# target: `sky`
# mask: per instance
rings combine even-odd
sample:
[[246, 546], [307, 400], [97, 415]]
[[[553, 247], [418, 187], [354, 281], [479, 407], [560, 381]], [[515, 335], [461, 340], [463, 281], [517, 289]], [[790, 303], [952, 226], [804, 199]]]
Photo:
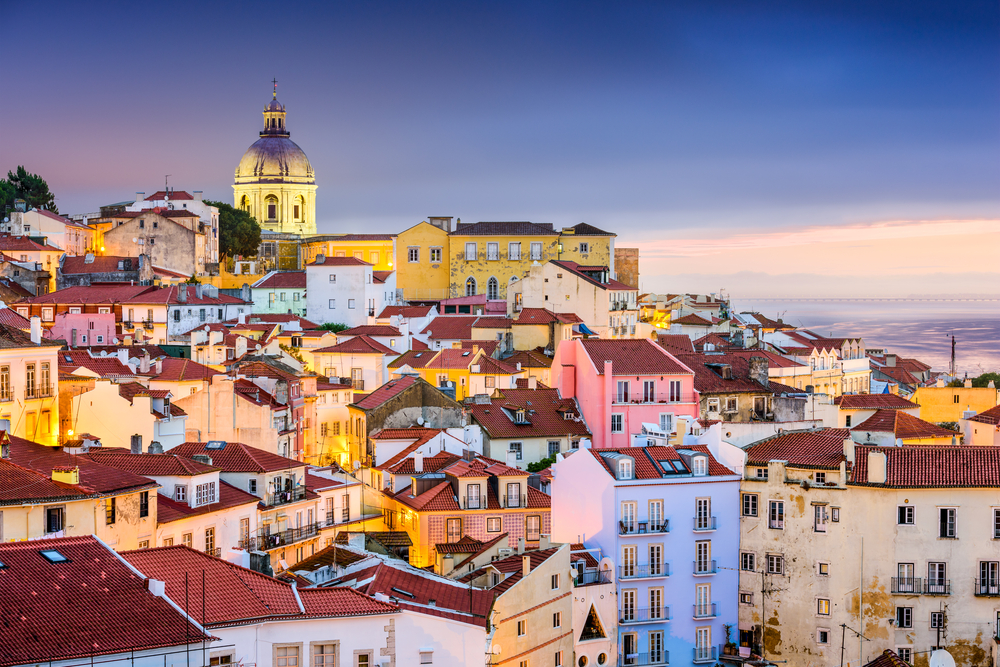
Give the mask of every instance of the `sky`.
[[1000, 5], [994, 1], [671, 2], [391, 2], [91, 3], [0, 0], [8, 76], [0, 117], [0, 171], [21, 165], [47, 178], [62, 213], [82, 213], [161, 188], [168, 173], [171, 186], [231, 202], [234, 168], [259, 131], [275, 77], [292, 137], [311, 159], [316, 177], [319, 232], [397, 232], [435, 214], [464, 220], [527, 220], [566, 227], [583, 221], [618, 233], [617, 246], [639, 247], [642, 291], [714, 291], [763, 296], [1000, 293], [1000, 86]]

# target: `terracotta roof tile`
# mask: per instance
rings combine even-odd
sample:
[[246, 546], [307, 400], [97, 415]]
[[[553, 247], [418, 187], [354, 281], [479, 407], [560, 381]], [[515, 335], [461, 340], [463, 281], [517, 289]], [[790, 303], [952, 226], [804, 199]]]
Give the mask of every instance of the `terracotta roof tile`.
[[609, 360], [613, 362], [612, 371], [614, 375], [647, 375], [678, 374], [691, 375], [693, 371], [649, 339], [587, 339], [580, 342], [596, 367], [598, 374], [603, 375], [605, 361]]
[[[801, 393], [801, 390], [769, 380], [766, 387], [750, 377], [750, 359], [754, 357], [768, 358], [765, 354], [736, 354], [729, 352], [722, 354], [712, 353], [708, 354], [678, 355], [677, 358], [695, 372], [694, 387], [700, 394], [726, 393]], [[727, 379], [722, 376], [722, 366], [730, 366], [732, 377]]]
[[203, 474], [218, 470], [215, 466], [205, 464], [176, 454], [173, 450], [163, 454], [152, 454], [148, 453], [134, 454], [129, 450], [120, 448], [102, 448], [93, 448], [88, 454], [82, 456], [101, 464], [143, 476], [191, 476]]
[[389, 337], [398, 336], [402, 335], [398, 328], [393, 326], [381, 324], [375, 325], [363, 325], [344, 330], [337, 333], [337, 337], [357, 336], [361, 335]]
[[425, 349], [421, 350], [409, 350], [398, 357], [388, 364], [388, 368], [399, 368], [406, 365], [414, 369], [418, 369], [426, 367], [436, 356], [437, 352]]
[[551, 368], [553, 358], [535, 350], [518, 350], [504, 360], [504, 362], [516, 368], [519, 362], [522, 368]]
[[151, 364], [148, 372], [142, 375], [161, 381], [172, 382], [179, 382], [209, 379], [222, 373], [212, 368], [201, 364], [189, 359], [166, 357], [161, 360], [161, 371], [157, 374], [155, 364]]
[[493, 236], [497, 235], [508, 236], [556, 236], [560, 233], [554, 230], [552, 224], [546, 223], [535, 223], [524, 221], [514, 221], [510, 222], [493, 222], [457, 223], [455, 230], [451, 232], [451, 236]]
[[431, 339], [442, 340], [453, 340], [472, 339], [472, 328], [479, 316], [439, 316], [430, 322], [420, 333], [428, 335]]
[[50, 500], [57, 501], [84, 498], [91, 494], [76, 485], [52, 481], [49, 476], [14, 463], [8, 460], [0, 459], [0, 505], [26, 503]]
[[[1000, 447], [986, 446], [917, 445], [897, 447], [860, 446], [855, 447], [855, 462], [850, 484], [862, 486], [883, 486], [897, 488], [1000, 488]], [[868, 482], [868, 456], [869, 452], [883, 452], [887, 458], [887, 482], [883, 485]]]
[[950, 437], [958, 435], [957, 433], [920, 419], [900, 410], [894, 409], [880, 409], [863, 422], [851, 428], [851, 432], [892, 432], [896, 438], [905, 440], [912, 439]]
[[359, 335], [331, 346], [312, 350], [313, 354], [331, 353], [346, 354], [385, 354], [396, 356], [398, 352], [378, 342], [366, 335]]
[[208, 449], [208, 443], [194, 442], [186, 442], [171, 449], [171, 453], [190, 458], [197, 454], [208, 455], [211, 459], [212, 465], [226, 472], [247, 472], [258, 473], [285, 470], [303, 466], [303, 463], [237, 442], [227, 442], [222, 449]]
[[92, 357], [87, 350], [63, 350], [58, 353], [58, 364], [61, 372], [72, 373], [81, 368], [85, 368], [97, 374], [102, 378], [111, 378], [118, 379], [135, 377], [136, 373], [132, 371], [130, 367], [122, 363], [117, 356], [99, 357]]
[[156, 482], [148, 478], [123, 470], [101, 464], [86, 457], [68, 454], [57, 448], [49, 447], [16, 437], [10, 437], [10, 460], [17, 465], [33, 470], [48, 478], [54, 468], [65, 467], [78, 467], [80, 478], [78, 488], [89, 493], [114, 493], [156, 488]]
[[[574, 399], [562, 399], [555, 388], [519, 389], [498, 389], [488, 403], [471, 403], [466, 406], [474, 418], [487, 432], [492, 439], [530, 437], [563, 436], [567, 435], [584, 437], [591, 435], [587, 424], [581, 419], [566, 419], [565, 414], [581, 416], [580, 408]], [[524, 408], [527, 423], [515, 423], [517, 408]]]
[[321, 263], [315, 260], [306, 264], [309, 266], [316, 266], [320, 265], [327, 266], [371, 266], [371, 264], [360, 259], [352, 257], [336, 257], [326, 256], [323, 262]]
[[989, 409], [970, 418], [970, 421], [994, 425], [1000, 424], [1000, 405]]
[[753, 445], [747, 449], [747, 465], [766, 466], [770, 460], [787, 460], [789, 467], [829, 469], [838, 469], [841, 462], [845, 460], [843, 442], [849, 435], [849, 430], [843, 429], [826, 428], [816, 431], [800, 431], [788, 432], [765, 440]]
[[[73, 275], [97, 273], [112, 273], [122, 271], [132, 271], [137, 272], [139, 268], [139, 262], [137, 258], [110, 255], [100, 256], [93, 256], [92, 261], [87, 263], [87, 256], [68, 256], [64, 257], [60, 271], [64, 275]], [[123, 262], [123, 268], [119, 269], [119, 262]]]
[[387, 401], [408, 389], [418, 382], [418, 378], [411, 376], [408, 376], [397, 379], [391, 380], [354, 403], [355, 406], [365, 410], [373, 409], [382, 405]]
[[841, 410], [865, 410], [872, 409], [902, 410], [920, 407], [919, 405], [896, 394], [849, 394], [835, 397], [834, 404], [839, 406]]
[[[4, 600], [4, 622], [0, 624], [0, 665], [43, 663], [72, 659], [80, 662], [89, 657], [176, 646], [212, 638], [187, 620], [168, 601], [149, 592], [145, 581], [113, 552], [91, 535], [56, 539], [0, 544], [0, 561], [6, 565], [0, 577], [0, 599]], [[44, 550], [56, 550], [68, 559], [64, 562], [51, 563], [39, 553]], [[121, 618], [142, 619], [142, 622], [123, 623]]]
[[[669, 446], [648, 446], [644, 447], [608, 448], [582, 450], [591, 453], [611, 475], [616, 475], [612, 465], [602, 454], [612, 453], [623, 454], [630, 457], [634, 460], [634, 475], [636, 479], [656, 479], [669, 478], [670, 476], [661, 465], [660, 461], [684, 461], [676, 448]], [[696, 451], [708, 454], [708, 476], [728, 476], [737, 474], [716, 460], [705, 445], [695, 445], [682, 447], [681, 449]]]
[[684, 334], [658, 334], [655, 341], [668, 352], [672, 354], [691, 354], [695, 351], [690, 337]]
[[220, 481], [217, 502], [202, 505], [192, 508], [186, 503], [177, 502], [170, 497], [163, 494], [157, 495], [157, 525], [224, 510], [245, 505], [252, 506], [251, 512], [256, 512], [259, 498], [227, 483]]
[[306, 289], [306, 276], [305, 271], [281, 271], [274, 272], [254, 283], [251, 287], [255, 289], [276, 289], [280, 288], [297, 289]]
[[394, 316], [400, 316], [404, 318], [419, 318], [428, 316], [434, 307], [431, 306], [386, 306], [378, 316], [378, 319], [385, 319]]
[[597, 267], [584, 267], [574, 262], [563, 260], [559, 261], [551, 259], [552, 263], [569, 271], [583, 280], [593, 285], [606, 290], [623, 291], [633, 291], [638, 292], [637, 288], [625, 284], [611, 278], [607, 283], [602, 283], [581, 272], [585, 269], [593, 269]]

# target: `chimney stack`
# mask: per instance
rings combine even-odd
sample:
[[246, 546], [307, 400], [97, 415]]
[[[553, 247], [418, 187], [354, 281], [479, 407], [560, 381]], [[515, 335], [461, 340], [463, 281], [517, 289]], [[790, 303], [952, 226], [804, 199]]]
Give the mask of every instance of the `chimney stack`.
[[136, 192], [135, 201], [137, 203], [139, 203], [143, 201], [145, 197], [145, 193], [143, 192]]
[[177, 299], [179, 303], [187, 303], [187, 285], [178, 285]]
[[195, 286], [196, 298], [199, 299], [199, 300], [203, 298], [203, 287], [200, 283]]
[[149, 372], [150, 366], [150, 357], [147, 351], [140, 359], [140, 367], [139, 369], [141, 374], [145, 374]]
[[422, 453], [418, 452], [414, 454], [414, 466], [415, 472], [419, 473], [423, 473], [423, 459], [424, 457]]
[[133, 434], [131, 437], [130, 446], [130, 450], [132, 454], [142, 454], [142, 436], [139, 434]]
[[855, 444], [852, 438], [848, 437], [843, 442], [843, 449], [845, 457], [847, 461], [853, 464], [855, 460]]
[[769, 388], [769, 365], [767, 357], [756, 356], [752, 356], [749, 360], [749, 374], [751, 379], [764, 388]]
[[194, 199], [197, 201], [202, 201], [203, 197], [203, 191], [200, 191], [196, 190], [192, 192]]
[[529, 555], [522, 555], [522, 576], [526, 577], [530, 574], [531, 568], [531, 559]]
[[42, 335], [41, 319], [37, 316], [30, 317], [30, 339], [33, 344], [39, 345], [41, 341]]
[[887, 479], [887, 457], [884, 452], [876, 451], [869, 451], [867, 462], [868, 467], [867, 476], [868, 483], [875, 484], [885, 484]]

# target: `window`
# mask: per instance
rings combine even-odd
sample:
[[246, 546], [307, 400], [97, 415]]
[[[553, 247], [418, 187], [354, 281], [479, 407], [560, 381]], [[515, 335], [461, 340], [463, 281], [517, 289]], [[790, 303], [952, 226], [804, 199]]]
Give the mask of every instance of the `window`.
[[446, 520], [447, 540], [446, 538], [447, 543], [454, 543], [459, 541], [462, 536], [462, 520], [459, 518], [450, 518]]
[[555, 667], [562, 667], [563, 664], [562, 659], [562, 651], [557, 651], [554, 655], [554, 663]]
[[515, 460], [522, 460], [522, 443], [518, 442], [509, 443], [509, 452], [514, 454]]
[[60, 507], [51, 507], [46, 509], [45, 513], [46, 523], [46, 533], [55, 533], [63, 530], [64, 526], [64, 508]]
[[708, 412], [719, 412], [719, 398], [709, 398], [707, 401], [707, 408]]
[[501, 530], [501, 517], [488, 517], [486, 521], [486, 528], [487, 532], [494, 533], [499, 533]]
[[767, 554], [767, 573], [780, 575], [784, 573], [784, 561], [782, 555]]
[[[672, 380], [668, 382], [669, 394], [669, 402], [681, 402], [681, 381]], [[717, 410], [717, 404], [716, 407]]]
[[538, 515], [530, 515], [525, 518], [525, 523], [526, 541], [531, 542], [536, 542], [540, 540], [541, 517]]
[[817, 575], [822, 576], [829, 576], [829, 562], [817, 562]]
[[441, 263], [442, 259], [442, 248], [438, 247], [433, 247], [429, 249], [429, 258], [431, 263]]
[[617, 390], [615, 402], [620, 403], [629, 403], [629, 381], [617, 381]]
[[[944, 612], [938, 611], [936, 612], [932, 611], [930, 615], [930, 625], [931, 629], [940, 629], [944, 628]], [[998, 613], [998, 620], [1000, 620], [1000, 613]]]
[[520, 507], [521, 502], [520, 499], [520, 483], [507, 483], [506, 488], [506, 507]]
[[618, 478], [624, 480], [633, 479], [633, 463], [631, 459], [623, 459], [618, 462]]
[[477, 284], [475, 279], [470, 276], [466, 282], [466, 296], [473, 296], [477, 295]]
[[851, 415], [847, 415], [845, 419], [845, 426], [849, 428], [850, 427], [852, 426], [851, 419]]
[[939, 508], [939, 538], [957, 538], [956, 525], [956, 520], [957, 510], [954, 508]]
[[769, 501], [769, 528], [774, 529], [783, 529], [784, 525], [784, 516], [783, 501], [773, 501]]
[[897, 524], [902, 525], [914, 525], [914, 506], [899, 506], [897, 509]]
[[[551, 589], [556, 590], [560, 587], [560, 577], [558, 573], [551, 575]], [[558, 625], [554, 626], [558, 628]]]
[[830, 520], [833, 522], [840, 522], [840, 507], [831, 507], [830, 512]]
[[180, 309], [175, 309], [171, 312], [173, 312], [173, 318], [174, 322], [179, 322], [181, 318], [181, 313]]
[[674, 431], [673, 421], [674, 417], [673, 413], [661, 413], [659, 416], [659, 425], [662, 432], [670, 433]]
[[477, 244], [474, 242], [467, 242], [465, 245], [465, 261], [475, 261], [477, 258]]
[[553, 459], [560, 452], [561, 446], [561, 442], [557, 440], [555, 441], [548, 441], [547, 445], [548, 457]]
[[487, 259], [490, 261], [495, 261], [500, 259], [499, 252], [499, 243], [493, 242], [487, 242]]
[[817, 629], [817, 643], [822, 644], [830, 644], [830, 631], [825, 629]]
[[205, 529], [205, 552], [209, 554], [214, 553], [215, 549], [215, 532], [214, 527], [209, 527]]
[[912, 628], [912, 607], [896, 607], [896, 624], [898, 628]]
[[739, 600], [740, 604], [751, 605], [753, 604], [753, 593], [747, 593], [741, 592]]
[[526, 635], [526, 620], [519, 620], [517, 623], [517, 636], [521, 637]]
[[356, 300], [354, 299], [348, 299], [348, 308], [351, 309], [355, 309], [356, 304]]
[[743, 494], [742, 499], [742, 512], [743, 516], [747, 516], [754, 517], [758, 516], [758, 498], [757, 494]]
[[611, 414], [611, 433], [623, 433], [623, 414]]
[[589, 243], [585, 242], [581, 242], [579, 245], [579, 252], [582, 254], [588, 254], [590, 250], [589, 249]]
[[371, 667], [372, 663], [372, 655], [369, 653], [356, 653], [355, 656], [356, 664], [355, 662], [355, 667]]
[[695, 561], [695, 573], [703, 574], [714, 573], [715, 569], [714, 564], [711, 560], [711, 541], [699, 541], [695, 543], [696, 548]]
[[250, 519], [247, 517], [240, 518], [239, 531], [240, 540], [243, 542], [247, 541], [249, 539], [249, 535]]
[[831, 604], [829, 599], [819, 598], [817, 600], [817, 615], [830, 615]]
[[530, 249], [530, 260], [542, 260], [542, 242], [531, 242]]
[[705, 476], [707, 473], [707, 457], [703, 456], [695, 456], [692, 460], [693, 467], [692, 472], [694, 476]]
[[276, 662], [276, 667], [299, 667], [299, 646], [279, 646], [275, 648]]
[[994, 539], [1000, 539], [1000, 509], [993, 509], [993, 535]]
[[755, 563], [755, 554], [750, 552], [742, 552], [741, 555], [741, 570], [748, 571], [755, 571], [756, 568]]
[[421, 650], [419, 653], [420, 663], [418, 664], [433, 664], [433, 651]]
[[140, 492], [139, 517], [149, 517], [149, 491]]
[[648, 514], [649, 526], [651, 531], [660, 531], [665, 525], [663, 514], [663, 500], [653, 500], [649, 502], [648, 509]]
[[216, 502], [216, 482], [209, 482], [209, 483], [197, 485], [196, 490], [196, 506], [200, 506]]
[[814, 505], [814, 532], [823, 533], [827, 532], [828, 513], [826, 505]]
[[182, 536], [182, 545], [188, 547], [192, 547], [193, 541], [193, 533], [183, 533]]
[[907, 663], [911, 663], [912, 655], [912, 647], [897, 647], [896, 652], [900, 659]]
[[705, 530], [715, 527], [712, 525], [711, 508], [711, 498], [696, 498], [695, 530]]
[[105, 500], [106, 525], [113, 525], [116, 521], [116, 499], [112, 497]]
[[491, 276], [488, 281], [487, 288], [487, 300], [499, 300], [499, 285], [498, 281], [495, 277]]
[[932, 594], [945, 594], [950, 592], [949, 583], [947, 579], [947, 564], [943, 562], [930, 562], [928, 565], [928, 572], [925, 592]]
[[257, 480], [252, 478], [248, 480], [248, 492], [254, 495], [258, 494], [257, 493]]
[[561, 627], [561, 612], [557, 612], [553, 614], [553, 628], [557, 628]]
[[756, 478], [760, 480], [768, 480], [768, 468], [756, 468]]
[[826, 472], [816, 472], [814, 478], [815, 484], [820, 485], [826, 485]]
[[419, 263], [420, 248], [418, 247], [408, 247], [408, 263]]
[[725, 397], [725, 412], [730, 413], [734, 413], [738, 411], [738, 401], [736, 397]]

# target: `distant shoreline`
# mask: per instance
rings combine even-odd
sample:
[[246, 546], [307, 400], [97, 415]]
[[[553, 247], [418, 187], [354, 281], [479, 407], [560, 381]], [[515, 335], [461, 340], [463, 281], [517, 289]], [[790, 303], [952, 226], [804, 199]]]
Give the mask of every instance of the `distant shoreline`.
[[830, 301], [845, 302], [876, 302], [880, 301], [891, 302], [1000, 302], [1000, 296], [962, 297], [913, 296], [899, 297], [787, 297], [764, 296], [731, 296], [732, 301], [778, 301], [801, 302], [826, 302]]

